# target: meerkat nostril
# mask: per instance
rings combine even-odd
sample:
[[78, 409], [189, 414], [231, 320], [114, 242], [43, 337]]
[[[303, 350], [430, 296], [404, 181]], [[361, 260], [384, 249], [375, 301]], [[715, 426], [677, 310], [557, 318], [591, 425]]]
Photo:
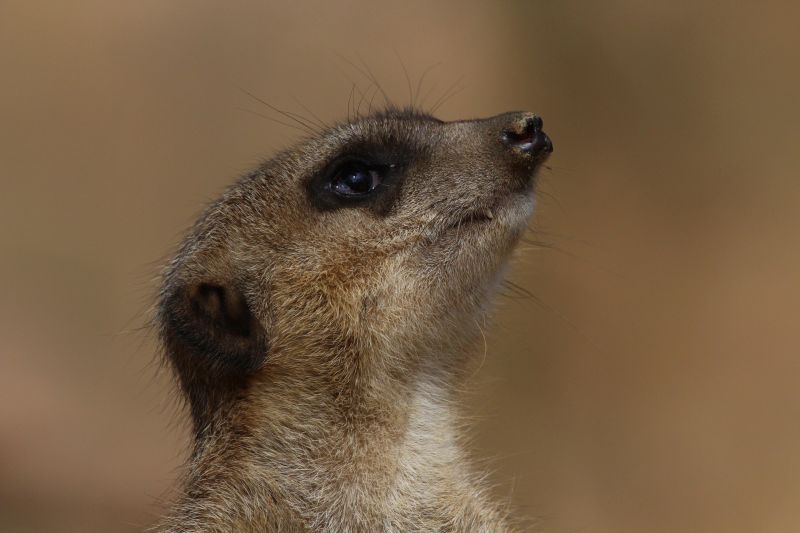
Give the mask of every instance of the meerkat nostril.
[[553, 150], [553, 145], [549, 137], [542, 131], [543, 121], [539, 116], [533, 115], [529, 115], [522, 120], [518, 120], [503, 132], [503, 141], [509, 147], [530, 155], [537, 156], [551, 153]]

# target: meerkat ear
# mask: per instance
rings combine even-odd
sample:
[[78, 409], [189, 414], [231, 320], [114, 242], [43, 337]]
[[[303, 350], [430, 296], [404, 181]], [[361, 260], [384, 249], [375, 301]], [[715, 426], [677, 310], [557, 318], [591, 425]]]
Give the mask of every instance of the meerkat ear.
[[251, 311], [244, 293], [232, 284], [213, 282], [199, 282], [180, 285], [163, 298], [160, 310], [163, 340], [169, 356], [177, 371], [183, 387], [195, 409], [201, 404], [210, 408], [209, 402], [239, 387], [248, 376], [262, 364], [265, 359], [268, 348], [267, 334], [263, 326]]
[[194, 323], [192, 338], [199, 342], [198, 348], [203, 348], [207, 355], [213, 356], [221, 371], [238, 374], [255, 370], [263, 362], [267, 346], [265, 333], [263, 327], [250, 310], [246, 298], [242, 292], [231, 286], [208, 283], [199, 283], [188, 288], [188, 297]]

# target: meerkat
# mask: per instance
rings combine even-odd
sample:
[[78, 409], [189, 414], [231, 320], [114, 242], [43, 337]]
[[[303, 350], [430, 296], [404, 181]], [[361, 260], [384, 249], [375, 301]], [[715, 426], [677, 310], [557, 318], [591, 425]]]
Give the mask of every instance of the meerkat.
[[228, 188], [200, 217], [166, 269], [157, 309], [157, 323], [167, 359], [174, 370], [192, 417], [194, 444], [181, 490], [171, 510], [151, 531], [162, 533], [229, 532], [377, 532], [442, 531], [495, 532], [513, 530], [502, 507], [492, 503], [460, 444], [459, 398], [471, 363], [482, 346], [480, 329], [509, 258], [533, 213], [535, 173], [553, 149], [539, 117], [527, 112], [506, 113], [491, 118], [445, 122], [419, 111], [390, 109], [325, 129], [272, 158]]

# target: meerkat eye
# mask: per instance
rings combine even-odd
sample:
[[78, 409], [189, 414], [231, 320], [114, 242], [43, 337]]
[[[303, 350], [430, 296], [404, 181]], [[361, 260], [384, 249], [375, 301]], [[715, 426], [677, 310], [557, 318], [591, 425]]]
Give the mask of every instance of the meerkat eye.
[[331, 179], [329, 186], [330, 190], [338, 196], [346, 199], [355, 198], [360, 198], [368, 195], [374, 191], [381, 183], [383, 179], [383, 175], [380, 169], [375, 167], [371, 167], [365, 164], [356, 162], [346, 164], [335, 173]]

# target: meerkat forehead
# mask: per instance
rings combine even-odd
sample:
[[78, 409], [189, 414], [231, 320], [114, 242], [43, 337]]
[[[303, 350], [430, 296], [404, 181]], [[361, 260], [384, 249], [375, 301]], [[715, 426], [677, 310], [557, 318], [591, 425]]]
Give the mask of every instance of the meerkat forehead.
[[448, 330], [468, 322], [486, 301], [487, 292], [532, 214], [536, 169], [553, 150], [540, 118], [532, 113], [512, 112], [485, 119], [446, 122], [416, 111], [389, 110], [324, 130], [272, 158], [231, 186], [198, 220], [164, 274], [158, 317], [167, 356], [174, 366], [198, 423], [235, 391], [275, 364], [285, 373], [322, 362], [336, 366], [337, 357], [347, 350], [365, 353], [422, 343], [443, 343], [460, 335]]

